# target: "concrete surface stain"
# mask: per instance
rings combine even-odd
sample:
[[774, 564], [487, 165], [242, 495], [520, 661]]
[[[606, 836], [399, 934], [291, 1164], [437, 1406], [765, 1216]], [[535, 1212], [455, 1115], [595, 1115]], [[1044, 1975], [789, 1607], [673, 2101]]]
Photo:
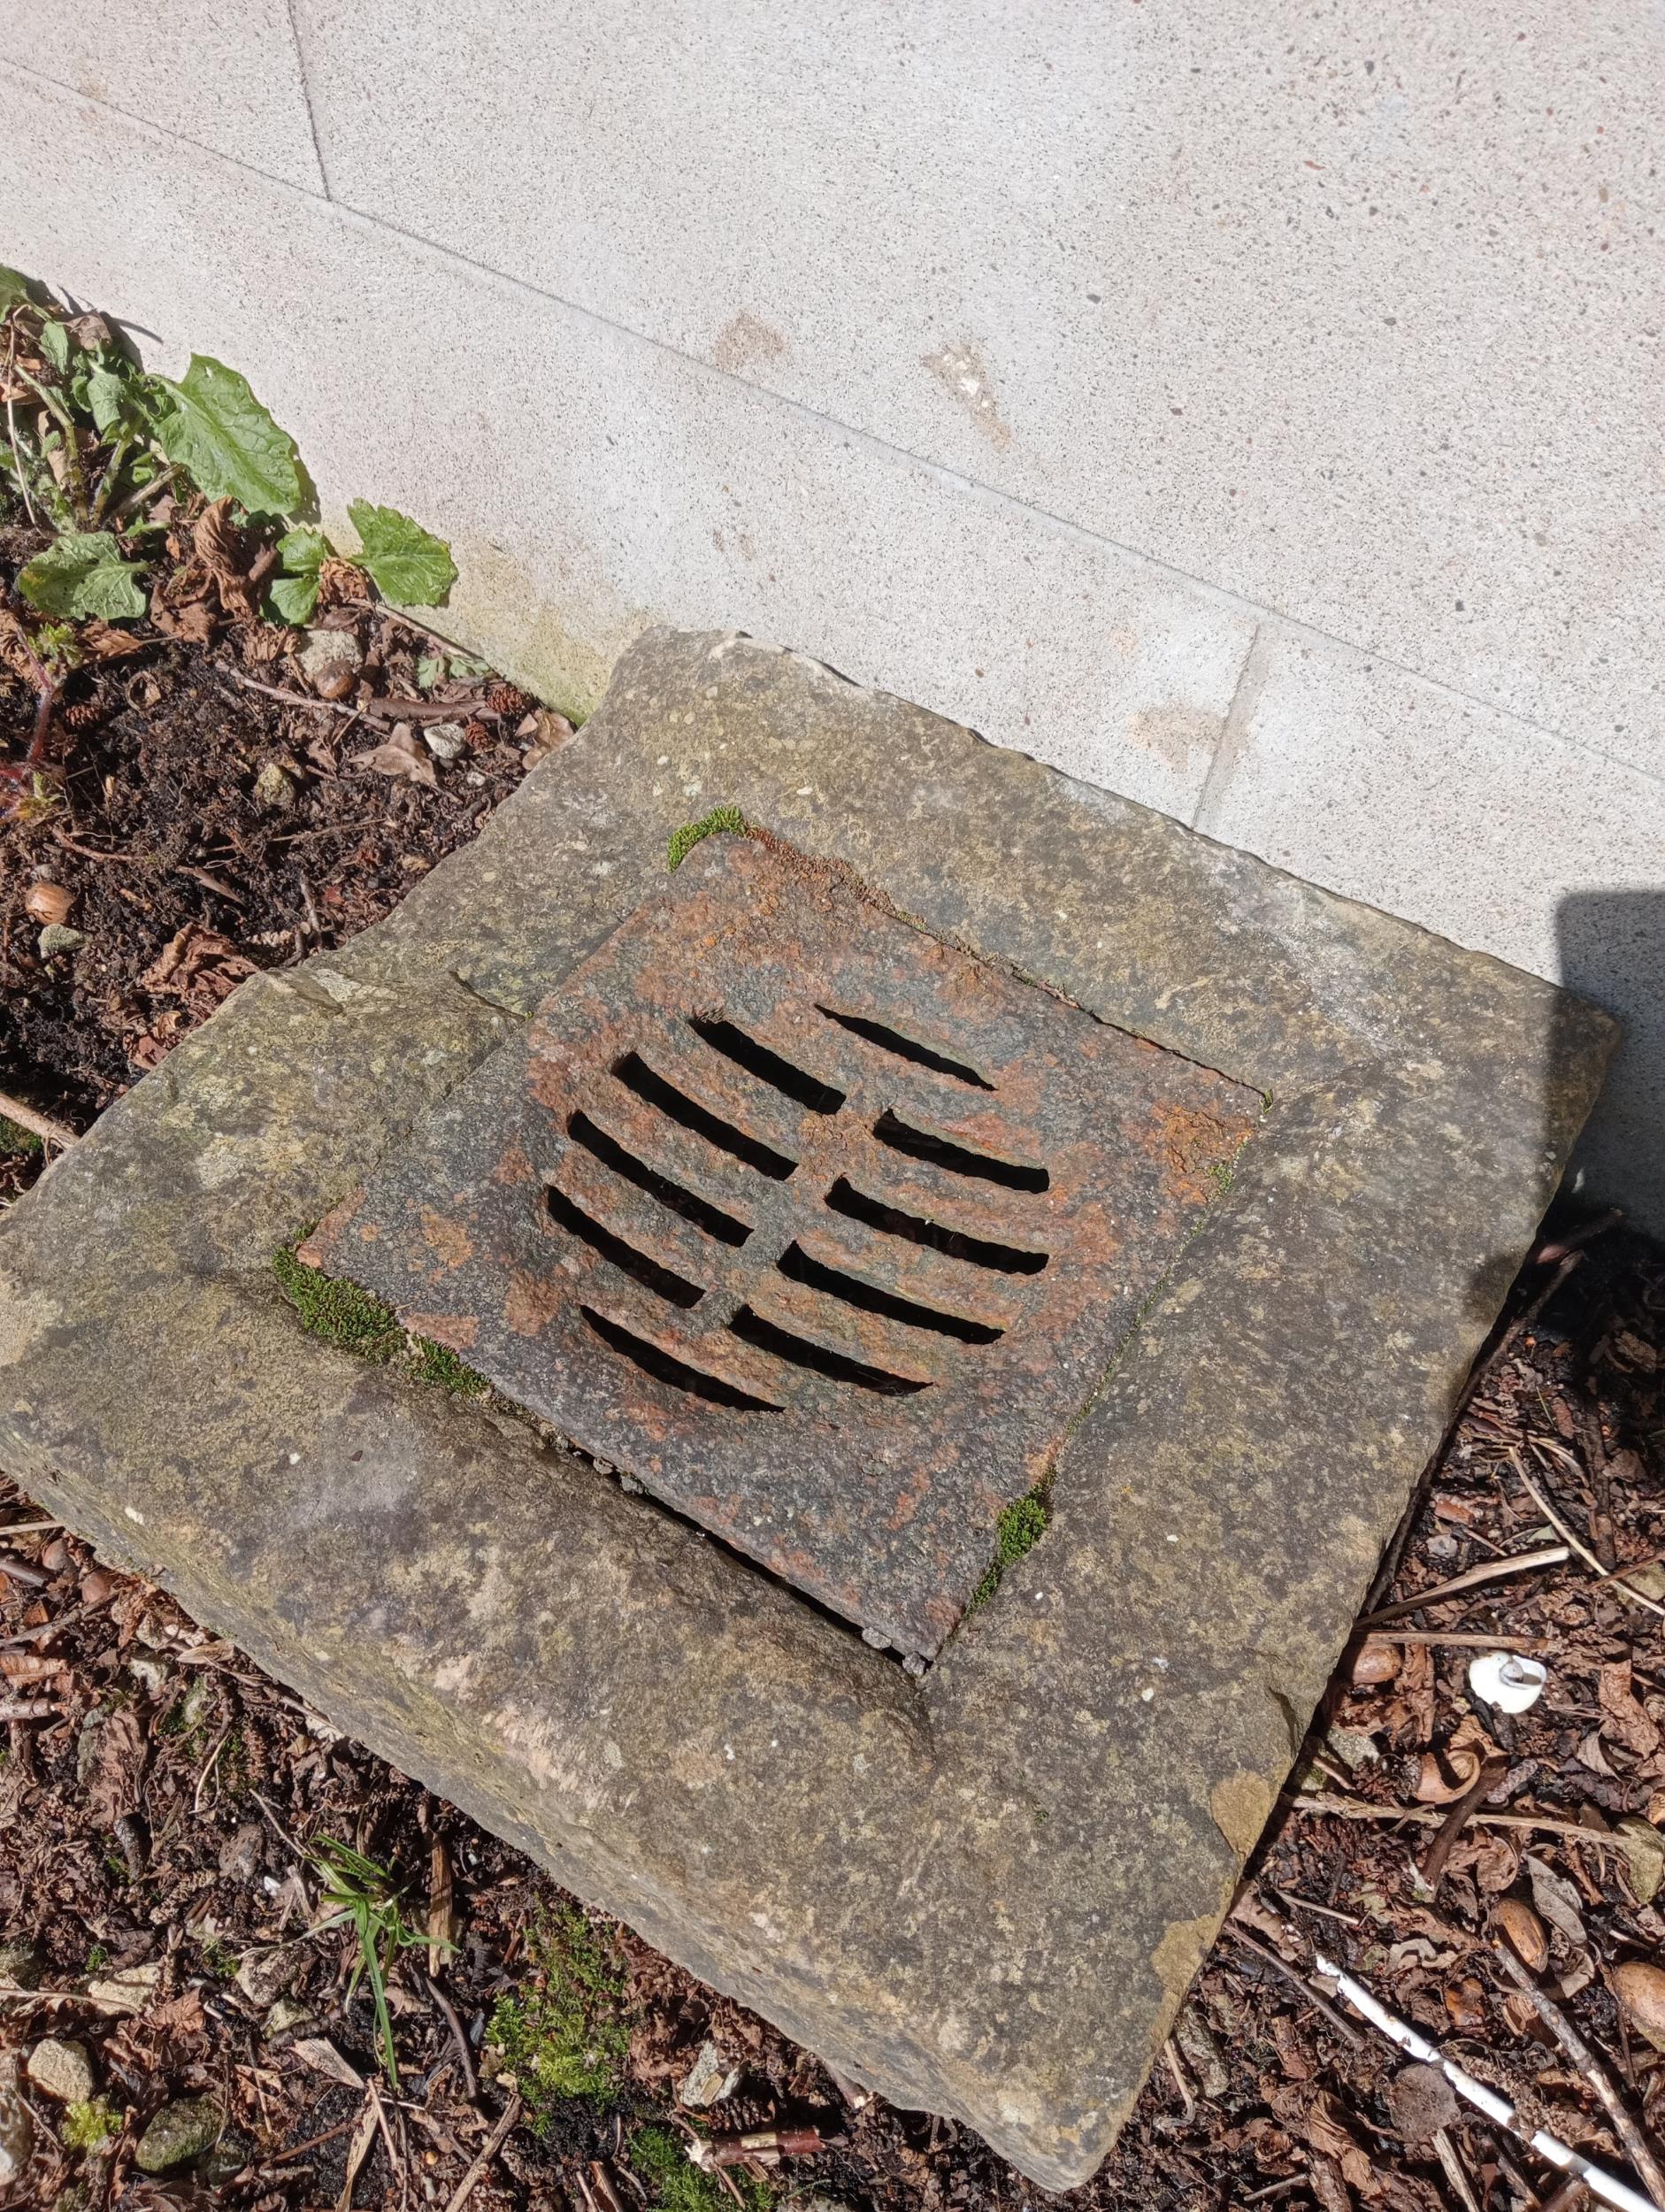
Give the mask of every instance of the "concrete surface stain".
[[1011, 443], [1013, 433], [1001, 415], [993, 382], [982, 360], [969, 341], [956, 346], [949, 345], [921, 357], [922, 365], [933, 375], [994, 446], [1003, 449]]
[[1212, 758], [1223, 727], [1220, 716], [1208, 710], [1175, 705], [1158, 709], [1141, 710], [1128, 716], [1125, 726], [1128, 740], [1176, 773], [1185, 773], [1193, 767], [1199, 756], [1205, 763]]
[[786, 341], [777, 330], [743, 310], [730, 319], [713, 343], [710, 357], [712, 365], [730, 374], [739, 375], [769, 362], [781, 358], [787, 351]]

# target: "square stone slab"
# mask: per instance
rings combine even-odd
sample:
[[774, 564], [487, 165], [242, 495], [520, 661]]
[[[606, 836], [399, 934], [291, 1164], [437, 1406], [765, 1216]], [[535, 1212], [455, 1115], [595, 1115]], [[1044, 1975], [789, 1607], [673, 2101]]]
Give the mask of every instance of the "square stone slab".
[[876, 902], [852, 875], [782, 847], [726, 835], [708, 841], [447, 1100], [299, 1253], [393, 1302], [408, 1327], [453, 1348], [507, 1394], [796, 1586], [907, 1654], [934, 1655], [991, 1565], [1001, 1510], [1045, 1481], [1060, 1441], [1262, 1115], [1259, 1095], [932, 938]]
[[[1047, 2186], [1082, 2180], [1102, 2158], [1228, 1902], [1365, 1589], [1594, 1098], [1612, 1025], [1554, 987], [1330, 895], [813, 664], [739, 638], [653, 633], [630, 649], [593, 722], [380, 928], [295, 970], [253, 978], [0, 1221], [0, 1465], [109, 1552], [149, 1572], [333, 1718], [712, 1981], [896, 2101], [961, 2116]], [[272, 1253], [361, 1193], [426, 1281], [410, 1310], [479, 1327], [474, 1350], [570, 1441], [306, 1338], [276, 1286]], [[925, 1650], [963, 1599], [971, 1525], [1041, 1469], [1052, 1524], [917, 1679], [856, 1632], [871, 1614]], [[802, 970], [765, 988], [779, 854], [737, 841], [697, 852], [664, 896], [670, 833], [720, 802], [830, 870], [778, 924], [803, 936]], [[702, 1492], [686, 1392], [582, 1318], [584, 1305], [617, 1332], [709, 1373], [780, 1407], [700, 1429], [717, 1455]], [[739, 1248], [633, 1207], [572, 1125], [583, 1114], [643, 1170], [751, 1230]], [[781, 1269], [791, 1247], [872, 1291], [1002, 1335], [919, 1348], [909, 1323]], [[1049, 1261], [1040, 1273], [945, 1274], [939, 1246], [883, 1235], [898, 1213]], [[786, 1336], [927, 1388], [889, 1394], [726, 1329], [746, 1304]], [[897, 1130], [1030, 1172], [947, 1203], [955, 1168]], [[496, 1267], [518, 1240], [549, 1321], [521, 1340]], [[594, 1230], [712, 1301], [703, 1332], [645, 1285]], [[479, 1176], [517, 1119], [529, 1170], [499, 1217]], [[888, 1523], [911, 1467], [930, 1542], [905, 1573]], [[1196, 1171], [1231, 1156], [1245, 1093], [1267, 1107], [1205, 1212]], [[738, 1443], [762, 1422], [819, 1443], [813, 1468]], [[1199, 1151], [1146, 1142], [1168, 1110], [1216, 1125]], [[925, 1059], [890, 1067], [876, 1028], [993, 1083], [986, 1095]], [[487, 1304], [446, 1266], [477, 1216]], [[832, 1116], [769, 1080], [762, 1054], [845, 1102]], [[936, 1394], [944, 1418], [886, 1466], [884, 1444]], [[975, 1379], [992, 1353], [1023, 1386], [986, 1409]], [[795, 1165], [784, 1178], [724, 1148], [713, 1124]], [[887, 1213], [864, 1221], [825, 1202], [840, 1178]], [[404, 1226], [427, 1202], [436, 1225], [426, 1263]], [[579, 1447], [653, 1481], [636, 1495]], [[637, 955], [658, 979], [633, 1000], [625, 971]], [[472, 1136], [455, 1107], [490, 1102]]]

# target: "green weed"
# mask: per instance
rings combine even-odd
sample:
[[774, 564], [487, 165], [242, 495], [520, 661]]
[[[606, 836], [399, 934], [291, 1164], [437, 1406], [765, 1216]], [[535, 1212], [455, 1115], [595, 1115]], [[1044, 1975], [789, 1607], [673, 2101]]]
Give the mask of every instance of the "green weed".
[[296, 1249], [303, 1236], [275, 1250], [272, 1263], [279, 1285], [306, 1332], [374, 1363], [400, 1364], [412, 1379], [467, 1395], [480, 1395], [489, 1387], [486, 1379], [469, 1367], [449, 1348], [403, 1331], [392, 1309], [353, 1283], [332, 1278], [300, 1262]]
[[398, 2077], [386, 1988], [387, 1972], [398, 1950], [426, 1947], [431, 1939], [405, 1920], [400, 1902], [403, 1893], [387, 1869], [336, 1839], [324, 1836], [311, 1855], [311, 1864], [324, 1884], [322, 1901], [329, 1916], [320, 1925], [350, 1927], [358, 1948], [347, 1993], [349, 2001], [362, 1979], [369, 1982], [376, 2016], [378, 2046], [390, 2086], [397, 2092]]
[[41, 1137], [0, 1115], [0, 1155], [19, 1155], [30, 1157], [44, 1149]]

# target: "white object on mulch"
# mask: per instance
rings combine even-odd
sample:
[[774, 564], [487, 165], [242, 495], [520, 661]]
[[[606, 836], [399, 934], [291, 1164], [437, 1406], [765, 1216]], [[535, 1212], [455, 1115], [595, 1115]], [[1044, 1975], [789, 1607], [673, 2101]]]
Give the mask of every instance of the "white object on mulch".
[[1517, 1715], [1525, 1712], [1538, 1701], [1547, 1681], [1547, 1669], [1536, 1659], [1513, 1653], [1493, 1652], [1476, 1656], [1469, 1669], [1469, 1687], [1478, 1698], [1506, 1714]]
[[1335, 1984], [1340, 1995], [1376, 2028], [1416, 2060], [1439, 2068], [1458, 2095], [1522, 2139], [1554, 2168], [1581, 2179], [1592, 2196], [1622, 2212], [1660, 2212], [1651, 2199], [1590, 2161], [1556, 2138], [1518, 2119], [1515, 2107], [1491, 2085], [1475, 2079], [1410, 2025], [1388, 2012], [1366, 1987], [1319, 1952], [1314, 1956], [1316, 1973]]

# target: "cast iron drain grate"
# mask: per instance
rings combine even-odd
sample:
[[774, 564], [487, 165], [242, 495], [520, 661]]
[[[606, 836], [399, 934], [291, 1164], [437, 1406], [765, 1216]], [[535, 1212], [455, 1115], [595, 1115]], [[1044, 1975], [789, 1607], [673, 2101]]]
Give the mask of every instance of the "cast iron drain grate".
[[871, 900], [844, 872], [774, 845], [729, 837], [708, 842], [540, 1008], [526, 1035], [500, 1048], [314, 1239], [305, 1256], [391, 1300], [410, 1326], [453, 1346], [507, 1395], [763, 1565], [906, 1652], [934, 1653], [986, 1570], [1001, 1509], [1031, 1489], [1260, 1113], [1256, 1095], [941, 943]]

